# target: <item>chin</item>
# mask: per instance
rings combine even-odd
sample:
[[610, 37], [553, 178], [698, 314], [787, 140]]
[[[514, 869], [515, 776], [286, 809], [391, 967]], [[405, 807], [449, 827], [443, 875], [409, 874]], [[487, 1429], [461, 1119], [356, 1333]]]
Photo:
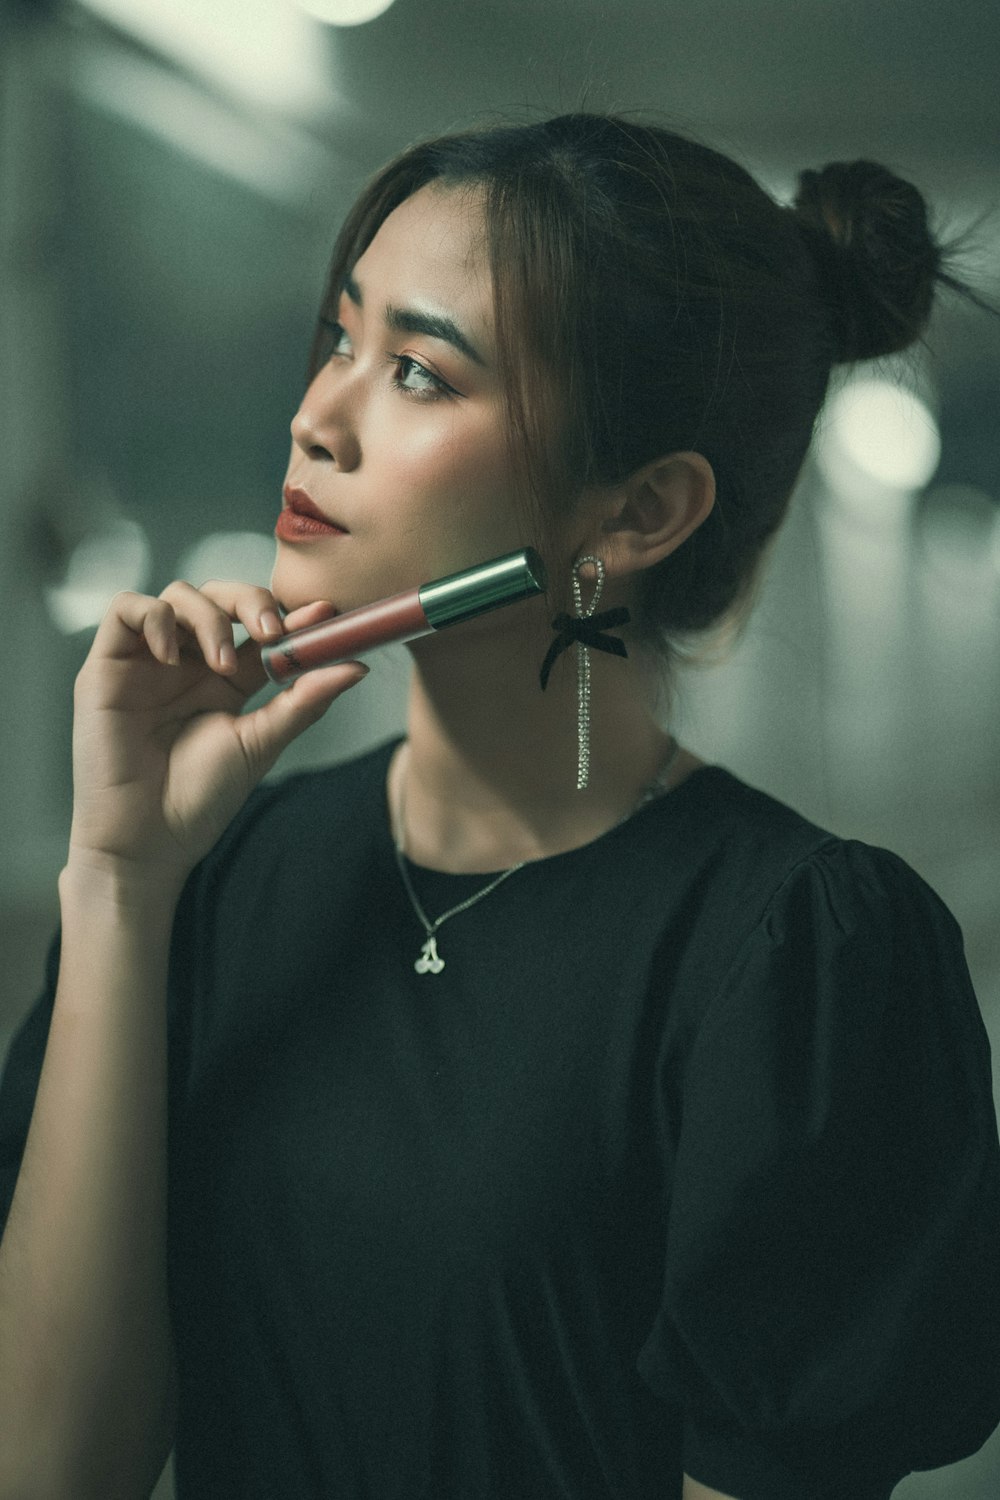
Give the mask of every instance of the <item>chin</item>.
[[327, 570], [308, 566], [308, 559], [285, 555], [280, 547], [272, 570], [269, 587], [276, 600], [288, 611], [310, 604], [319, 599], [332, 599], [331, 589], [333, 585]]
[[318, 600], [330, 598], [328, 591], [319, 590], [303, 587], [301, 583], [290, 581], [276, 570], [272, 575], [269, 587], [272, 594], [280, 607], [286, 614]]

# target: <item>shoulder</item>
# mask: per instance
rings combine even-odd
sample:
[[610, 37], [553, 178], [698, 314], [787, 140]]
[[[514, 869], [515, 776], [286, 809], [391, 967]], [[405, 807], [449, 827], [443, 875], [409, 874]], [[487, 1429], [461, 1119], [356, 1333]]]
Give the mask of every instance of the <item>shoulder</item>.
[[730, 777], [734, 862], [742, 893], [742, 919], [737, 919], [727, 969], [713, 998], [720, 1015], [732, 1017], [735, 1009], [754, 1025], [822, 1029], [826, 1035], [846, 1028], [854, 1038], [875, 1038], [891, 1013], [903, 1017], [915, 1040], [921, 1024], [934, 1031], [943, 1012], [964, 1015], [977, 1031], [981, 1028], [957, 919], [932, 885], [897, 852], [856, 837], [843, 837], [808, 820], [783, 803]]
[[[759, 889], [744, 877], [744, 907], [730, 906], [728, 926], [720, 925], [711, 965], [703, 963], [696, 977], [706, 982], [688, 990], [679, 1038], [685, 1049], [683, 1069], [686, 1118], [747, 1154], [756, 1128], [761, 1159], [797, 1149], [803, 1140], [828, 1141], [833, 1162], [849, 1119], [867, 1120], [873, 1142], [879, 1129], [902, 1151], [901, 1123], [927, 1114], [931, 1094], [961, 1128], [995, 1139], [988, 1037], [967, 965], [961, 927], [938, 893], [903, 857], [883, 846], [818, 830], [779, 804], [764, 809], [755, 793], [756, 813], [776, 829], [780, 855], [758, 861]], [[746, 846], [747, 835], [737, 818], [735, 845]]]
[[890, 955], [944, 953], [950, 963], [962, 959], [962, 937], [958, 923], [936, 891], [897, 852], [857, 838], [841, 836], [718, 765], [701, 769], [679, 788], [678, 802], [671, 808], [669, 796], [651, 811], [644, 844], [647, 872], [665, 871], [660, 885], [680, 891], [684, 922], [672, 922], [669, 935], [672, 951], [682, 942], [702, 1009], [712, 994], [752, 971], [765, 986], [779, 967], [801, 977], [805, 969], [850, 960], [860, 967], [877, 955], [882, 962]]
[[807, 888], [824, 894], [833, 912], [846, 921], [849, 909], [878, 908], [886, 904], [927, 904], [954, 922], [942, 900], [924, 878], [896, 851], [853, 837], [846, 837], [807, 817], [782, 800], [748, 783], [722, 766], [708, 766], [694, 778], [705, 814], [707, 854], [742, 889], [745, 907], [760, 921], [767, 921], [787, 906], [801, 901]]

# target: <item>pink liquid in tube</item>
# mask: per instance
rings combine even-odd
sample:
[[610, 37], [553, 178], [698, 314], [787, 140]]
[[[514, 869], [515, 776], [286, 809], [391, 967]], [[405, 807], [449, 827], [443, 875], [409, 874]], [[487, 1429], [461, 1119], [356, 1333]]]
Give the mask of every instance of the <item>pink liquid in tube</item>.
[[352, 660], [383, 645], [413, 640], [475, 616], [544, 592], [547, 583], [544, 566], [537, 552], [529, 548], [490, 561], [347, 612], [329, 620], [294, 632], [261, 648], [261, 661], [271, 681], [285, 685], [312, 669]]

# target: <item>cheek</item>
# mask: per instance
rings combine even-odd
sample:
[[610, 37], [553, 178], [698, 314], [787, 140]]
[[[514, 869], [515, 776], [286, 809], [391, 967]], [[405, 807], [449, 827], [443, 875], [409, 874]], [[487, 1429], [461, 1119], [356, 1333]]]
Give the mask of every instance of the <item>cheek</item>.
[[279, 548], [273, 578], [274, 590], [286, 608], [318, 598], [331, 598], [343, 609], [397, 592], [527, 544], [500, 412], [494, 407], [443, 409], [435, 403], [409, 410], [402, 422], [397, 408], [370, 409], [361, 437], [363, 464], [352, 485], [353, 538], [343, 551]]
[[419, 558], [424, 577], [442, 576], [526, 545], [523, 512], [512, 477], [505, 435], [498, 419], [461, 409], [445, 424], [433, 413], [410, 430], [407, 442], [398, 447], [394, 461], [398, 466], [397, 494], [401, 497], [393, 536], [381, 538], [398, 557]]
[[425, 473], [427, 501], [435, 507], [434, 514], [440, 519], [443, 507], [456, 534], [478, 539], [477, 556], [483, 560], [489, 555], [498, 555], [519, 545], [523, 528], [519, 504], [505, 439], [493, 424], [463, 425], [456, 423], [446, 442], [442, 443]]
[[436, 403], [428, 403], [426, 410], [417, 409], [409, 413], [405, 428], [401, 431], [398, 421], [382, 435], [386, 458], [408, 493], [435, 493], [439, 499], [451, 494], [463, 495], [473, 488], [507, 489], [509, 485], [509, 466], [500, 414], [489, 408], [481, 412], [458, 407], [447, 411]]

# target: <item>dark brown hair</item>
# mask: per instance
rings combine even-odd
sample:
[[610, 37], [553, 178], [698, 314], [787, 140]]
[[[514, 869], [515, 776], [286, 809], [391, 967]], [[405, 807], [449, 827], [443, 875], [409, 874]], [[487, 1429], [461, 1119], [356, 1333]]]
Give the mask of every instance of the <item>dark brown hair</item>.
[[[614, 116], [574, 113], [538, 123], [477, 129], [416, 144], [390, 163], [368, 184], [346, 221], [335, 246], [322, 314], [334, 318], [343, 280], [391, 211], [429, 182], [481, 191], [493, 285], [500, 375], [506, 394], [512, 457], [524, 464], [534, 541], [564, 577], [570, 560], [554, 558], [551, 519], [573, 505], [583, 486], [619, 482], [647, 462], [676, 451], [697, 451], [713, 466], [717, 499], [707, 519], [675, 552], [639, 577], [636, 598], [636, 637], [668, 658], [681, 637], [749, 614], [762, 555], [786, 513], [834, 367], [900, 351], [923, 339], [938, 282], [994, 312], [943, 267], [960, 242], [941, 247], [930, 231], [926, 205], [918, 190], [873, 161], [836, 163], [800, 174], [794, 205], [781, 206], [737, 163], [704, 144], [654, 125]], [[324, 333], [319, 326], [310, 357], [310, 378], [321, 363]]]

